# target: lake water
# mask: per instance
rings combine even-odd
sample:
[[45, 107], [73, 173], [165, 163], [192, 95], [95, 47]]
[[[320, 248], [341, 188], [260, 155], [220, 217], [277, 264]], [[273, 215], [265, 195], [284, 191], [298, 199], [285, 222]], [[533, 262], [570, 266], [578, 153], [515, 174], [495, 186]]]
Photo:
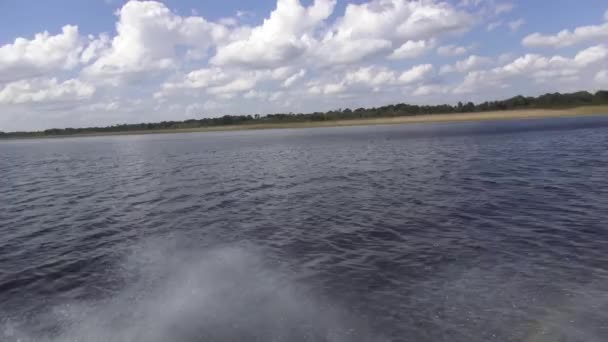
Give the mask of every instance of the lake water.
[[152, 341], [608, 341], [608, 117], [361, 127], [76, 138], [0, 142], [0, 341]]

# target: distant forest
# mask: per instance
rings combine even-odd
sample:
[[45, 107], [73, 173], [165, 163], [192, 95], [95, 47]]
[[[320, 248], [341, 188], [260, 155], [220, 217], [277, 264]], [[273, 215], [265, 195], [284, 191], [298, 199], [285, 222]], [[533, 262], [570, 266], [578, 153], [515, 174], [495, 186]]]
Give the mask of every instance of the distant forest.
[[244, 115], [225, 115], [221, 117], [184, 120], [186, 121], [166, 121], [155, 123], [121, 124], [104, 127], [70, 128], [56, 128], [33, 132], [0, 132], [0, 138], [37, 137], [71, 135], [93, 133], [105, 133], [139, 131], [187, 129], [206, 127], [237, 125], [282, 123], [307, 122], [375, 118], [398, 117], [432, 114], [442, 114], [480, 112], [525, 109], [561, 109], [593, 105], [608, 105], [608, 91], [602, 90], [594, 94], [584, 91], [564, 94], [558, 93], [551, 93], [535, 97], [516, 96], [505, 100], [486, 102], [475, 104], [471, 102], [465, 103], [460, 102], [456, 105], [412, 105], [403, 103], [373, 108], [342, 109], [304, 114], [287, 113]]

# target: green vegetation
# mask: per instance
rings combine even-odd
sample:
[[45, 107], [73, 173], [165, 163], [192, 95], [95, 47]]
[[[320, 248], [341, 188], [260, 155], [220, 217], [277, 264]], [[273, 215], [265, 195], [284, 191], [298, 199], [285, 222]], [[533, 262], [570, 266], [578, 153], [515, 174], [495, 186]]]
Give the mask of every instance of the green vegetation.
[[72, 128], [57, 128], [34, 132], [12, 132], [8, 133], [0, 132], [0, 138], [18, 138], [63, 136], [93, 134], [112, 134], [134, 132], [149, 132], [187, 130], [195, 130], [203, 128], [213, 129], [227, 126], [248, 125], [255, 127], [276, 125], [278, 127], [290, 123], [319, 123], [327, 121], [409, 117], [433, 114], [473, 113], [531, 109], [564, 109], [585, 106], [608, 105], [608, 91], [599, 91], [594, 94], [584, 91], [565, 94], [555, 93], [532, 97], [518, 96], [500, 101], [485, 102], [477, 104], [470, 102], [464, 104], [460, 102], [455, 106], [449, 105], [421, 105], [398, 104], [372, 108], [365, 108], [337, 110], [304, 114], [284, 113], [261, 115], [227, 115], [216, 118], [193, 119], [182, 121], [165, 121], [157, 123], [122, 124], [104, 127]]

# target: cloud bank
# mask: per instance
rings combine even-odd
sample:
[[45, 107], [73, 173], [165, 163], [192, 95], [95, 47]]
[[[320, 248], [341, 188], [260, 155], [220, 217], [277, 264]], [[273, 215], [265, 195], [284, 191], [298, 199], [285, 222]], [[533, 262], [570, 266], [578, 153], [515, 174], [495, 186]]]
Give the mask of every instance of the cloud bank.
[[[254, 15], [240, 11], [229, 18], [210, 19], [195, 11], [190, 15], [181, 15], [161, 2], [130, 0], [116, 11], [114, 30], [110, 32], [81, 32], [80, 27], [69, 24], [27, 37], [18, 37], [0, 48], [0, 131], [169, 120], [247, 113], [304, 112], [337, 108], [371, 106], [399, 102], [432, 103], [495, 99], [520, 93], [533, 95], [546, 91], [606, 88], [608, 21], [563, 30], [556, 33], [526, 32], [526, 19], [514, 13], [519, 7], [507, 2], [462, 1], [458, 3], [437, 1], [375, 0], [338, 6], [336, 0], [317, 0], [304, 4], [298, 0], [277, 0], [275, 7], [255, 24], [244, 24]], [[502, 34], [501, 30], [523, 37], [518, 51], [484, 52], [484, 42], [470, 38], [476, 34]], [[577, 49], [566, 53], [540, 53], [535, 49], [559, 49], [567, 47]]]

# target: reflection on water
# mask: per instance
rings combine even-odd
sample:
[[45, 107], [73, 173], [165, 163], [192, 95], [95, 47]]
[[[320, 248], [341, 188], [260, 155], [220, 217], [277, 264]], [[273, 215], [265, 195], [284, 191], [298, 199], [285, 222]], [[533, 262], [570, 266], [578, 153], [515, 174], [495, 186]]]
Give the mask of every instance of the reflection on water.
[[608, 149], [608, 118], [591, 117], [575, 119], [293, 130], [16, 141], [0, 142], [0, 187], [5, 205], [0, 207], [0, 340], [12, 341], [402, 341], [605, 341], [608, 337], [608, 255]]

